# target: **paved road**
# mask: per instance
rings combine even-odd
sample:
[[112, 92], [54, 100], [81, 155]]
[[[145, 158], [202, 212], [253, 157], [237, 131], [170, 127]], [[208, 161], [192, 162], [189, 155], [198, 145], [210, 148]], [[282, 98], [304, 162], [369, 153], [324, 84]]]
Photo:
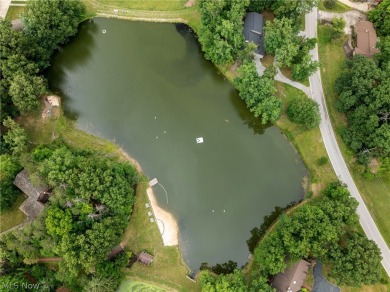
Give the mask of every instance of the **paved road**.
[[11, 2], [11, 0], [0, 0], [0, 17], [4, 19], [5, 19], [7, 12]]
[[[342, 155], [336, 140], [329, 117], [324, 97], [320, 73], [319, 70], [309, 78], [312, 98], [318, 102], [320, 106], [321, 121], [320, 128], [322, 138], [332, 165], [336, 174], [342, 182], [346, 183], [351, 194], [359, 203], [357, 211], [361, 225], [368, 238], [376, 242], [382, 253], [382, 264], [388, 275], [390, 276], [390, 252], [389, 248], [385, 242], [369, 212], [350, 174]], [[307, 37], [317, 37], [317, 8], [314, 8], [312, 12], [308, 13], [305, 20], [306, 25], [305, 29]], [[317, 47], [311, 51], [314, 60], [318, 60], [318, 47]]]

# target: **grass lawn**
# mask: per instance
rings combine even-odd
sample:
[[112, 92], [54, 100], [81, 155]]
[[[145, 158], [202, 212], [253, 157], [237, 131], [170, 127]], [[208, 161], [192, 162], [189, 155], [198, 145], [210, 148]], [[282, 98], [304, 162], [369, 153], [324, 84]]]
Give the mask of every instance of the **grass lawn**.
[[147, 184], [141, 182], [137, 188], [136, 200], [128, 228], [125, 233], [122, 241], [127, 242], [126, 250], [138, 253], [144, 250], [154, 255], [154, 261], [149, 267], [139, 263], [135, 263], [131, 269], [127, 269], [126, 274], [132, 279], [143, 282], [152, 283], [169, 290], [188, 291], [200, 291], [199, 285], [186, 278], [188, 270], [182, 261], [180, 252], [178, 247], [164, 247], [160, 233], [156, 223], [150, 223], [145, 205], [148, 201], [146, 190]]
[[388, 211], [390, 207], [390, 182], [384, 179], [378, 178], [371, 180], [367, 180], [360, 174], [355, 171], [356, 164], [353, 154], [342, 141], [340, 134], [342, 130], [346, 125], [346, 119], [344, 114], [337, 112], [334, 106], [335, 101], [337, 98], [334, 88], [334, 83], [341, 71], [342, 62], [346, 59], [342, 47], [343, 40], [332, 42], [330, 37], [331, 31], [329, 26], [318, 26], [319, 50], [319, 54], [320, 60], [323, 65], [321, 69], [321, 76], [325, 95], [331, 120], [337, 136], [338, 143], [345, 159], [352, 176], [370, 212], [387, 244], [390, 245], [390, 221], [388, 215]]
[[291, 80], [302, 83], [304, 85], [308, 87], [310, 86], [309, 81], [309, 80], [307, 77], [304, 81], [300, 82], [302, 81], [297, 81], [292, 78], [292, 69], [287, 67], [284, 67], [280, 69], [283, 75], [290, 79]]
[[320, 165], [318, 162], [321, 157], [328, 157], [327, 153], [321, 138], [321, 134], [319, 128], [308, 130], [303, 129], [302, 127], [290, 121], [287, 116], [285, 110], [289, 102], [295, 97], [304, 94], [303, 92], [289, 85], [283, 83], [277, 82], [278, 95], [283, 99], [284, 105], [285, 108], [281, 117], [276, 124], [293, 143], [300, 154], [311, 175], [311, 190], [315, 196], [325, 187], [327, 183], [337, 180], [337, 178], [329, 161], [324, 165]]
[[7, 20], [11, 20], [18, 19], [21, 12], [23, 12], [24, 8], [25, 7], [19, 6], [10, 6], [7, 13], [6, 18]]
[[[187, 8], [183, 5], [187, 2], [184, 0], [172, 0], [168, 1], [160, 0], [136, 0], [132, 1], [114, 0], [83, 0], [87, 8], [87, 15], [92, 16], [98, 14], [105, 16], [123, 18], [133, 20], [155, 21], [174, 22], [183, 22], [188, 24], [196, 31], [200, 23], [200, 15], [197, 8], [197, 4], [191, 8]], [[117, 13], [113, 13], [115, 9], [119, 10]]]
[[143, 292], [147, 291], [154, 292], [163, 292], [168, 291], [164, 289], [150, 284], [137, 281], [128, 280], [123, 282], [120, 286], [117, 291], [120, 292]]
[[347, 11], [351, 10], [353, 9], [344, 4], [338, 1], [336, 1], [336, 4], [334, 8], [333, 9], [329, 9], [324, 6], [324, 0], [320, 0], [319, 7], [318, 5], [319, 10], [328, 11], [330, 12], [343, 13]]
[[21, 223], [25, 220], [26, 216], [24, 213], [19, 210], [19, 207], [23, 202], [26, 199], [24, 195], [20, 194], [16, 199], [11, 209], [1, 214], [0, 215], [0, 232], [6, 231], [7, 230]]

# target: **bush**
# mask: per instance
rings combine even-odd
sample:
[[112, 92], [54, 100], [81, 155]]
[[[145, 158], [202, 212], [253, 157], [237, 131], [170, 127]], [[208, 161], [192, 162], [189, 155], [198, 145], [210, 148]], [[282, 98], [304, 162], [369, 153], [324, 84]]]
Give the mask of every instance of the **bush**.
[[324, 156], [322, 157], [319, 159], [318, 158], [317, 164], [320, 166], [326, 165], [327, 164], [329, 160], [328, 157]]
[[328, 9], [333, 9], [336, 5], [336, 0], [324, 0], [324, 6]]
[[302, 125], [307, 129], [311, 129], [318, 126], [320, 122], [319, 105], [314, 101], [305, 96], [299, 96], [291, 101], [287, 109], [287, 114], [290, 120], [298, 124]]
[[332, 34], [334, 39], [340, 38], [343, 34], [344, 36], [344, 30], [346, 23], [346, 21], [341, 17], [334, 17], [332, 20], [332, 28], [333, 34]]

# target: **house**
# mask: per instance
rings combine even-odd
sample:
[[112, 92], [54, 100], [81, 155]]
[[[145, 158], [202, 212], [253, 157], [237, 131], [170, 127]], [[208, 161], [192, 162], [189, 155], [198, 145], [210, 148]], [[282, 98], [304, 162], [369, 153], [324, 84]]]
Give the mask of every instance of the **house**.
[[354, 51], [354, 54], [364, 55], [368, 57], [371, 57], [379, 51], [376, 47], [377, 37], [375, 29], [372, 22], [367, 21], [360, 21], [355, 25], [356, 39], [356, 47]]
[[152, 256], [145, 252], [141, 252], [139, 256], [138, 257], [138, 261], [146, 265], [150, 265], [153, 261], [153, 256]]
[[20, 19], [15, 19], [17, 20], [12, 20], [11, 22], [13, 31], [14, 30], [22, 30], [24, 29], [24, 25]]
[[277, 274], [273, 279], [271, 285], [274, 288], [279, 292], [295, 292], [300, 291], [303, 285], [310, 267], [310, 263], [304, 260], [300, 260], [300, 261], [296, 263], [290, 267], [286, 268], [284, 272]]
[[244, 20], [244, 28], [243, 33], [245, 38], [245, 42], [254, 42], [257, 46], [256, 53], [262, 56], [264, 56], [264, 22], [263, 15], [260, 14], [255, 12], [251, 12], [246, 14], [246, 16]]
[[44, 204], [47, 200], [50, 194], [49, 191], [49, 187], [43, 183], [39, 181], [34, 184], [32, 183], [31, 178], [27, 170], [25, 169], [18, 173], [13, 183], [27, 196], [27, 199], [23, 202], [19, 208], [23, 213], [25, 213], [30, 220], [34, 219], [42, 212], [44, 208]]

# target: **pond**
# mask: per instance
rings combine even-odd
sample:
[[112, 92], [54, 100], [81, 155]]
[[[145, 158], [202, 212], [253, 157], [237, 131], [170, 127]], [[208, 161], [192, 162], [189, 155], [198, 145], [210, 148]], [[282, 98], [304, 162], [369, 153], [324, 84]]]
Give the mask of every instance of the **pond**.
[[[124, 20], [97, 18], [82, 25], [76, 37], [55, 56], [48, 75], [52, 90], [64, 96], [65, 110], [68, 115], [77, 118], [77, 127], [95, 135], [115, 141], [140, 163], [145, 174], [150, 178], [157, 178], [168, 194], [160, 187], [154, 187], [158, 204], [175, 217], [179, 226], [179, 243], [183, 258], [191, 270], [197, 270], [203, 261], [212, 265], [232, 260], [241, 265], [245, 264], [249, 253], [246, 243], [252, 228], [261, 224], [264, 216], [269, 214], [277, 206], [284, 206], [303, 197], [302, 179], [308, 173], [295, 149], [275, 126], [265, 127], [258, 122], [247, 109], [230, 83], [219, 74], [215, 67], [204, 59], [195, 35], [185, 25], [128, 22]], [[197, 138], [203, 138], [203, 143], [197, 143]]]

